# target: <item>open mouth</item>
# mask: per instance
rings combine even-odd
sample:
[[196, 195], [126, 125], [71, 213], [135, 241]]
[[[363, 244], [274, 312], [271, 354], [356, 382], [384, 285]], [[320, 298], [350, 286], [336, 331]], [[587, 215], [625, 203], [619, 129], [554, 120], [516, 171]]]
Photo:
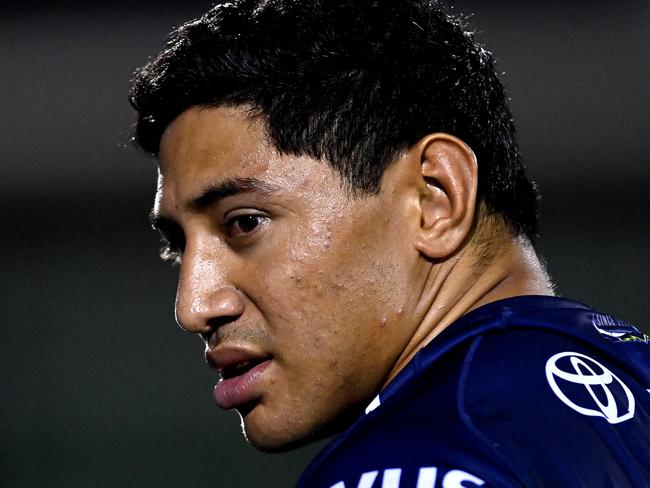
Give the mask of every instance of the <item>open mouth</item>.
[[223, 379], [230, 379], [244, 374], [256, 366], [264, 361], [264, 358], [256, 361], [251, 360], [245, 361], [223, 368], [220, 372]]
[[214, 393], [216, 403], [223, 409], [239, 408], [258, 401], [264, 391], [263, 380], [265, 372], [272, 362], [270, 357], [259, 357], [253, 358], [249, 357], [245, 359], [243, 357], [238, 360], [224, 364], [218, 370], [220, 374], [221, 378], [215, 386]]

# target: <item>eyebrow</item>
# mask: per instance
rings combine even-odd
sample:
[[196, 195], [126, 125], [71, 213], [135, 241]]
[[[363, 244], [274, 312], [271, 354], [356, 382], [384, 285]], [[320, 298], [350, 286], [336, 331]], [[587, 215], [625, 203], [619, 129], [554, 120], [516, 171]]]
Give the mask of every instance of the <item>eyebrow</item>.
[[254, 193], [265, 195], [269, 195], [278, 191], [279, 187], [255, 178], [231, 178], [209, 186], [204, 189], [199, 196], [191, 200], [187, 205], [191, 210], [201, 210], [225, 198], [239, 194]]
[[[238, 177], [228, 179], [208, 186], [202, 190], [200, 194], [186, 203], [186, 207], [192, 210], [197, 211], [204, 209], [212, 205], [225, 198], [241, 194], [252, 193], [267, 195], [277, 192], [280, 188], [277, 186], [256, 178], [244, 178]], [[152, 211], [149, 217], [152, 227], [159, 230], [163, 227], [167, 227], [174, 222], [169, 218]]]

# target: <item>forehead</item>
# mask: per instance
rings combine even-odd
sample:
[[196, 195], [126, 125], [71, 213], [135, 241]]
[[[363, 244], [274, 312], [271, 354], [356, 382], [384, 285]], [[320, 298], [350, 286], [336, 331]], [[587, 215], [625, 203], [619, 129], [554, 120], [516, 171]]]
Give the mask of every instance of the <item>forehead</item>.
[[284, 195], [319, 199], [325, 194], [345, 194], [343, 180], [327, 163], [315, 160], [307, 156], [280, 155], [273, 145], [269, 142], [263, 121], [249, 116], [243, 107], [192, 107], [184, 112], [171, 123], [162, 136], [160, 147], [160, 172], [154, 212], [170, 214], [199, 195], [208, 187], [233, 179], [255, 179], [281, 190]]
[[273, 151], [266, 142], [265, 133], [261, 121], [247, 117], [242, 109], [226, 107], [209, 108], [201, 107], [192, 107], [181, 114], [171, 123], [163, 134], [160, 146], [160, 170], [164, 179], [174, 183], [195, 184], [200, 185], [202, 178], [223, 175], [230, 170], [241, 172], [263, 173], [268, 167], [268, 154]]

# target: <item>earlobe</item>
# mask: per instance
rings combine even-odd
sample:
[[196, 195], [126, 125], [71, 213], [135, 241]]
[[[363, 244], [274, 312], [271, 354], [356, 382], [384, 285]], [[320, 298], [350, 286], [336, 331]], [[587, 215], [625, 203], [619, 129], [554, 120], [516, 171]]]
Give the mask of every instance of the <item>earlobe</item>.
[[432, 259], [444, 259], [454, 254], [463, 244], [471, 232], [475, 212], [478, 181], [478, 170], [476, 158], [471, 148], [458, 138], [444, 133], [434, 133], [426, 136], [410, 149], [412, 157], [419, 157], [421, 172], [419, 181], [420, 193], [420, 225], [413, 244], [418, 251]]

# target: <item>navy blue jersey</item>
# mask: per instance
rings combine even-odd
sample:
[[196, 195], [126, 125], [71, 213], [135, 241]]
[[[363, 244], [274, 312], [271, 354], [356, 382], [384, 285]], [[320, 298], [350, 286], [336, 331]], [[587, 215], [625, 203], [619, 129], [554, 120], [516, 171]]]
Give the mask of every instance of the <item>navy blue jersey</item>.
[[650, 487], [650, 338], [632, 326], [573, 301], [551, 297], [524, 296], [494, 302], [465, 315], [425, 346], [370, 405], [362, 417], [335, 439], [314, 460], [298, 482], [298, 487], [353, 488], [599, 487]]

